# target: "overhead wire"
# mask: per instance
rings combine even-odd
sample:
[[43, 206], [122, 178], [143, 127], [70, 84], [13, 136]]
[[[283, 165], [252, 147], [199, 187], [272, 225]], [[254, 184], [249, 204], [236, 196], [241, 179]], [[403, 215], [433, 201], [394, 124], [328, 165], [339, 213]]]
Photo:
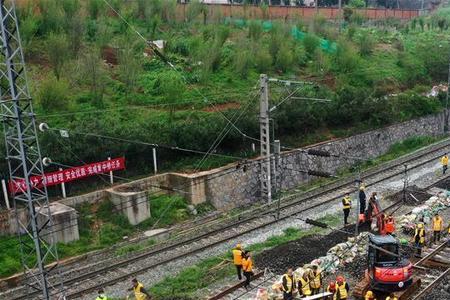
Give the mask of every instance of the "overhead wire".
[[[152, 42], [147, 40], [137, 29], [124, 18], [122, 14], [115, 9], [109, 2], [108, 0], [103, 0], [112, 11], [132, 30], [148, 45], [150, 46], [157, 56], [163, 60], [167, 64], [175, 71], [180, 74], [185, 82], [188, 83], [186, 76], [176, 68], [174, 64], [169, 61], [155, 46]], [[244, 137], [255, 140], [260, 140], [255, 138], [251, 137], [246, 134], [235, 125], [220, 109], [217, 109], [215, 105], [210, 101], [208, 99], [198, 88], [194, 86], [193, 89], [203, 100], [204, 102], [209, 104], [212, 107], [238, 132]]]
[[[256, 165], [260, 163], [259, 161], [246, 161], [239, 166], [239, 168], [235, 167], [230, 167], [230, 169], [224, 172], [208, 176], [208, 177], [204, 179], [204, 182], [207, 182], [239, 171], [243, 171], [243, 166], [249, 166]], [[128, 200], [121, 203], [125, 204], [129, 203], [129, 205], [121, 206], [121, 209], [131, 208], [132, 207], [148, 201], [147, 198], [140, 201]], [[40, 235], [42, 237], [50, 235], [72, 227], [78, 226], [77, 224], [73, 224], [68, 226]], [[199, 183], [196, 182], [187, 183], [179, 185], [181, 187], [185, 186], [186, 188], [195, 186]], [[75, 168], [72, 166], [56, 162], [51, 163], [57, 166], [62, 166]], [[148, 193], [148, 196], [156, 195], [160, 193], [160, 191], [155, 191]], [[124, 178], [120, 178], [132, 183], [134, 180]], [[95, 216], [95, 213], [86, 214], [83, 216]], [[162, 187], [158, 186], [150, 185], [158, 189], [162, 189]], [[113, 213], [122, 211], [114, 208]], [[117, 175], [112, 175], [116, 178], [119, 178]], [[185, 191], [181, 190], [184, 193], [190, 193]], [[174, 189], [170, 190], [177, 191], [179, 190]], [[55, 227], [58, 225], [54, 224], [53, 226]], [[106, 176], [110, 176], [105, 174], [104, 174]]]
[[[192, 149], [175, 146], [166, 145], [146, 142], [110, 136], [99, 134], [89, 132], [85, 132], [74, 130], [67, 129], [63, 128], [53, 128], [49, 127], [48, 130], [62, 132], [67, 131], [65, 132], [72, 133], [78, 135], [87, 136], [105, 139], [113, 140], [115, 141], [128, 143], [137, 144], [148, 146], [155, 148], [162, 148], [175, 151], [185, 152], [197, 154], [204, 154], [208, 152]], [[220, 157], [234, 159], [239, 160], [246, 159], [243, 157], [235, 156], [215, 153], [209, 154], [211, 155]]]

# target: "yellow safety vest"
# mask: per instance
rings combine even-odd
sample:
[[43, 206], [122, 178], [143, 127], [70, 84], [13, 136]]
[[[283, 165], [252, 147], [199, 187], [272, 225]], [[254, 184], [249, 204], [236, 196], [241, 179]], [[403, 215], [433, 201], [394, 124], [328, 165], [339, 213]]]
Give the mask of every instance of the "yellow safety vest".
[[293, 284], [295, 284], [296, 280], [295, 275], [292, 275], [292, 278], [286, 274], [283, 275], [283, 280], [285, 277], [287, 285], [287, 290], [284, 289], [284, 286], [282, 286], [283, 291], [290, 293], [292, 290]]
[[242, 264], [244, 273], [245, 272], [252, 272], [253, 268], [251, 267], [253, 267], [253, 263], [251, 259], [252, 258], [244, 259], [246, 258], [242, 259]]
[[397, 299], [399, 298], [395, 297], [392, 298], [388, 296], [386, 299], [387, 300], [399, 300]]
[[344, 197], [343, 200], [343, 209], [350, 209], [351, 207], [351, 201], [350, 197]]
[[441, 159], [441, 161], [442, 165], [447, 166], [448, 164], [449, 159], [448, 156], [443, 156]]
[[425, 244], [425, 232], [424, 228], [421, 228], [419, 232], [419, 228], [416, 228], [415, 231], [414, 239], [416, 240], [416, 237], [419, 236], [420, 240], [419, 238], [419, 243], [423, 244], [424, 242]]
[[433, 231], [441, 231], [443, 228], [443, 221], [442, 217], [438, 216], [440, 217], [433, 217]]
[[233, 259], [234, 265], [242, 265], [242, 250], [237, 249], [233, 249], [232, 251], [233, 255]]
[[[342, 285], [339, 285], [336, 281], [336, 287], [339, 292], [340, 296], [340, 299], [347, 299], [347, 292], [345, 280]], [[335, 298], [333, 299], [337, 299], [337, 295], [335, 293]]]
[[141, 283], [137, 283], [139, 284], [135, 287], [133, 289], [135, 296], [136, 300], [143, 300], [147, 299], [147, 296], [143, 293], [141, 291], [142, 287], [143, 289], [143, 284]]
[[311, 273], [316, 276], [312, 279], [310, 283], [311, 287], [311, 288], [316, 289], [320, 288], [321, 286], [321, 272], [319, 270], [315, 275], [313, 271], [313, 273]]
[[300, 286], [302, 294], [303, 295], [307, 296], [311, 295], [311, 291], [309, 282], [309, 278], [308, 280], [304, 280], [304, 279], [302, 276], [299, 281], [301, 286]]

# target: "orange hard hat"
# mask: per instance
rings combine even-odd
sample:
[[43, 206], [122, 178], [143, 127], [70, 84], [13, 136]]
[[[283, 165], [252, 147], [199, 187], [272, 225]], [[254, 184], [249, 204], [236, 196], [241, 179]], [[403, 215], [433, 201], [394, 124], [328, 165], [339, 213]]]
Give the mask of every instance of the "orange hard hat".
[[331, 287], [329, 288], [335, 288], [335, 282], [330, 282], [329, 286]]
[[337, 278], [337, 282], [341, 283], [344, 282], [344, 277], [342, 276], [338, 276]]

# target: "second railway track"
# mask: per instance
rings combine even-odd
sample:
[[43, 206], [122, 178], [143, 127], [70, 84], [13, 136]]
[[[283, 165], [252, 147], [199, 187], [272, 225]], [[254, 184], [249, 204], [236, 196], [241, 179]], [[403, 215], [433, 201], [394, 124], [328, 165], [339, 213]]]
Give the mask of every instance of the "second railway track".
[[[86, 266], [72, 266], [72, 270], [66, 270], [63, 275], [65, 279], [64, 283], [67, 289], [68, 298], [73, 299], [95, 291], [100, 287], [108, 286], [128, 279], [149, 270], [194, 254], [198, 254], [207, 249], [232, 240], [240, 236], [275, 224], [296, 215], [330, 204], [340, 198], [346, 193], [354, 190], [353, 178], [346, 178], [334, 182], [324, 187], [317, 188], [310, 191], [285, 197], [282, 202], [279, 219], [274, 218], [277, 209], [275, 205], [268, 205], [238, 217], [225, 220], [214, 220], [201, 225], [195, 230], [191, 230], [177, 236], [166, 242], [146, 250], [122, 257], [111, 257]], [[434, 161], [441, 156], [443, 150], [450, 146], [450, 139], [440, 142], [393, 161], [380, 165], [361, 174], [367, 186], [371, 186], [403, 174], [404, 170], [403, 164], [408, 164], [409, 170], [416, 169]], [[23, 287], [10, 292], [6, 292], [0, 295], [12, 300], [27, 299], [36, 299], [37, 293], [31, 292], [27, 294]]]

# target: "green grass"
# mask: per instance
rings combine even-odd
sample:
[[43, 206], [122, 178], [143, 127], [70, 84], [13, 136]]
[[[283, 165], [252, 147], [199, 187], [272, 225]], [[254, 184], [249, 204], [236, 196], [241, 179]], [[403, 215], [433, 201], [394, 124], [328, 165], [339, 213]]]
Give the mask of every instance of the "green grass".
[[[114, 205], [109, 201], [104, 201], [97, 207], [90, 204], [84, 204], [76, 208], [79, 213], [79, 228], [80, 240], [66, 244], [58, 243], [59, 258], [64, 258], [71, 257], [86, 253], [90, 251], [108, 248], [122, 240], [123, 236], [129, 236], [139, 231], [146, 230], [150, 228], [159, 228], [168, 226], [192, 217], [187, 210], [187, 204], [186, 200], [178, 196], [167, 196], [163, 196], [153, 197], [149, 199], [151, 208], [152, 217], [135, 227], [130, 225], [126, 217], [119, 213], [115, 212]], [[0, 236], [0, 273], [0, 277], [6, 277], [21, 271], [22, 267], [18, 238], [13, 236]], [[155, 244], [155, 240], [149, 240], [140, 244], [125, 246], [116, 250], [115, 255], [123, 255], [138, 251]], [[205, 204], [198, 208], [199, 214], [208, 213], [211, 209], [210, 204]]]
[[405, 155], [413, 152], [421, 148], [428, 146], [445, 138], [447, 138], [443, 136], [439, 137], [421, 136], [409, 138], [401, 142], [396, 143], [391, 146], [387, 152], [379, 157], [365, 162], [361, 164], [361, 168], [364, 169], [378, 165], [384, 162], [390, 161], [398, 158]]

